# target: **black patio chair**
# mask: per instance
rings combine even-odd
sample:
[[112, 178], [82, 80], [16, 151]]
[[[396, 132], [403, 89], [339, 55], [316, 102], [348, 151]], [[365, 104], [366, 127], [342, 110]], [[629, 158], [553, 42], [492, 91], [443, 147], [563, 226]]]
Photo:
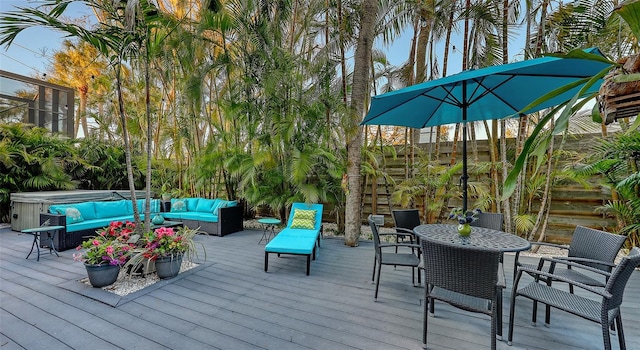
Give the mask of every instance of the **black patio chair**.
[[471, 223], [471, 226], [488, 228], [493, 230], [502, 231], [503, 226], [504, 216], [502, 213], [497, 213], [484, 212], [477, 214], [477, 220]]
[[[412, 283], [415, 283], [415, 270], [420, 263], [419, 252], [419, 247], [417, 244], [397, 243], [391, 243], [381, 242], [380, 236], [396, 236], [399, 234], [395, 232], [389, 233], [380, 233], [375, 222], [369, 217], [368, 221], [373, 234], [375, 254], [372, 280], [376, 282], [375, 294], [374, 299], [377, 300], [382, 265], [403, 266], [412, 267]], [[412, 251], [409, 253], [395, 253], [385, 251], [385, 248], [407, 248]], [[418, 273], [418, 284], [421, 284], [421, 277]], [[376, 269], [377, 271], [377, 279], [376, 276]]]
[[[537, 302], [543, 303], [550, 307], [559, 309], [580, 317], [600, 324], [604, 343], [604, 349], [611, 350], [611, 343], [609, 329], [615, 322], [618, 332], [618, 338], [620, 349], [626, 349], [620, 306], [622, 302], [625, 286], [633, 272], [640, 264], [640, 248], [636, 247], [615, 267], [612, 273], [578, 263], [560, 259], [546, 259], [551, 265], [551, 271], [557, 265], [571, 266], [575, 269], [583, 269], [603, 276], [608, 279], [604, 288], [595, 288], [567, 277], [525, 266], [518, 267], [513, 293], [511, 299], [508, 344], [511, 345], [513, 337], [514, 319], [516, 297], [522, 296]], [[600, 300], [599, 301], [560, 290], [550, 285], [550, 281], [562, 281], [584, 290]], [[536, 276], [536, 280], [521, 289], [517, 289], [523, 272]], [[536, 317], [536, 311], [534, 308], [533, 317], [534, 322]], [[543, 284], [543, 279], [549, 282]]]
[[[550, 246], [564, 249], [568, 251], [567, 257], [556, 257], [554, 258], [569, 261], [580, 267], [585, 266], [609, 273], [615, 265], [614, 260], [626, 240], [626, 236], [614, 234], [603, 231], [581, 226], [577, 226], [574, 231], [570, 245], [566, 246], [543, 242], [531, 242], [532, 245]], [[572, 268], [573, 264], [561, 266], [554, 268], [544, 259], [540, 259], [538, 264], [523, 264], [519, 262], [519, 253], [515, 253], [514, 272], [519, 267], [527, 267], [524, 271], [537, 270], [548, 272], [574, 282], [589, 286], [604, 287], [606, 283], [606, 275], [599, 280], [592, 277], [579, 270]], [[531, 275], [550, 285], [554, 280], [539, 274]], [[547, 327], [550, 323], [550, 307], [546, 307], [545, 323]], [[574, 293], [573, 284], [569, 282], [569, 292]], [[537, 303], [534, 302], [534, 314], [537, 310]]]
[[436, 243], [422, 239], [421, 243], [423, 256], [425, 280], [424, 285], [425, 299], [423, 317], [423, 348], [427, 345], [428, 316], [434, 316], [428, 312], [428, 305], [433, 305], [434, 300], [440, 300], [467, 311], [485, 314], [491, 316], [491, 349], [496, 349], [496, 335], [501, 333], [502, 326], [498, 319], [501, 291], [505, 287], [504, 276], [499, 276], [499, 263], [500, 251], [483, 249], [465, 245]]
[[406, 241], [408, 239], [411, 244], [417, 243], [417, 239], [413, 229], [417, 226], [421, 224], [420, 219], [419, 210], [415, 209], [405, 209], [401, 210], [392, 210], [392, 215], [394, 222], [395, 227], [394, 228], [398, 234], [396, 241], [397, 243]]

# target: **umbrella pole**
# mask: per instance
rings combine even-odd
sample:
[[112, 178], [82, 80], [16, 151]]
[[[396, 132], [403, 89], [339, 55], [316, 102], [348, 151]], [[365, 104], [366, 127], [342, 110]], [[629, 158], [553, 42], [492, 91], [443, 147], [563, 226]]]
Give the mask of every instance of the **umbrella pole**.
[[[467, 198], [467, 181], [468, 177], [467, 166], [467, 124], [465, 120], [462, 129], [463, 134], [462, 157], [463, 162], [462, 177], [462, 183], [463, 193], [462, 204], [463, 212], [467, 213], [466, 212], [468, 207]], [[466, 109], [464, 109], [464, 114], [466, 114]]]
[[467, 106], [467, 83], [465, 79], [462, 84], [462, 119], [463, 123], [462, 127], [463, 139], [463, 145], [462, 155], [463, 163], [462, 176], [463, 198], [462, 197], [463, 205], [463, 213], [466, 213], [468, 207], [467, 204], [467, 181], [468, 177], [467, 166]]

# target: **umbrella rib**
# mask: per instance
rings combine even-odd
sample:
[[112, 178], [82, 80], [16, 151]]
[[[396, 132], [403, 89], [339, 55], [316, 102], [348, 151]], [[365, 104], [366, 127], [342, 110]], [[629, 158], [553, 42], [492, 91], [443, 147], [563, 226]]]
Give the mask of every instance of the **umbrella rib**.
[[[429, 95], [425, 93], [421, 94], [423, 96], [435, 100], [440, 102], [435, 110], [439, 109], [442, 104], [448, 104], [460, 107], [462, 107], [462, 102], [456, 98], [452, 91], [455, 87], [459, 85], [459, 83], [455, 83], [452, 87], [448, 88], [445, 86], [440, 86], [440, 88], [446, 92], [445, 98], [438, 98], [434, 96]], [[420, 128], [425, 128], [427, 123], [431, 120], [431, 116], [425, 119], [425, 121]], [[436, 89], [430, 89], [428, 92], [435, 90]]]
[[481, 99], [485, 96], [489, 94], [493, 95], [507, 106], [508, 106], [516, 112], [520, 110], [514, 106], [502, 97], [494, 93], [495, 90], [508, 82], [516, 76], [515, 74], [499, 74], [504, 76], [508, 76], [508, 79], [506, 79], [499, 84], [490, 88], [484, 85], [483, 82], [487, 76], [483, 76], [482, 79], [473, 79], [477, 84], [473, 92], [470, 96], [474, 96], [475, 92], [481, 87], [482, 87], [486, 90], [474, 98], [469, 100], [468, 105], [470, 105]]

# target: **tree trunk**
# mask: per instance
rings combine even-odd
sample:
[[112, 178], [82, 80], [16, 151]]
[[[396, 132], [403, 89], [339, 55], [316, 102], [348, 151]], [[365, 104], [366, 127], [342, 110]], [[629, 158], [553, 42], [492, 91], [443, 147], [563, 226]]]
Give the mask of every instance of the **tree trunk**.
[[345, 246], [357, 246], [361, 230], [360, 191], [361, 191], [360, 182], [362, 135], [362, 128], [358, 125], [362, 119], [366, 100], [369, 90], [369, 68], [372, 50], [377, 9], [377, 0], [363, 0], [360, 16], [360, 31], [355, 51], [353, 81], [350, 107], [349, 112], [348, 128], [345, 134], [347, 138], [347, 171], [348, 175], [345, 218], [346, 225], [345, 240]]
[[[124, 99], [122, 89], [122, 60], [116, 65], [116, 89], [118, 101], [118, 105], [121, 127], [122, 129], [125, 154], [125, 158], [130, 194], [132, 203], [136, 203], [136, 196], [135, 181], [133, 175], [133, 169], [131, 155], [131, 147], [127, 125], [127, 120], [125, 112]], [[133, 205], [133, 209], [134, 221], [139, 233], [142, 229], [140, 215], [137, 205]]]

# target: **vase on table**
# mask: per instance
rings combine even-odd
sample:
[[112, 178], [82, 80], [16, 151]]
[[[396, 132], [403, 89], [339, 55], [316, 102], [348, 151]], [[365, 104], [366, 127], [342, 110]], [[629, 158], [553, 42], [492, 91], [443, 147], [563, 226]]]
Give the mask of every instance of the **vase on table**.
[[97, 265], [85, 264], [86, 269], [90, 284], [94, 287], [99, 288], [110, 285], [116, 282], [120, 271], [120, 265]]
[[459, 236], [460, 239], [462, 244], [468, 244], [470, 235], [471, 233], [471, 228], [470, 224], [466, 223], [467, 224], [459, 224], [457, 228]]
[[163, 216], [159, 214], [157, 214], [152, 218], [151, 222], [155, 225], [159, 225], [163, 224], [165, 220]]
[[174, 255], [159, 257], [155, 260], [155, 267], [157, 276], [161, 279], [165, 279], [172, 278], [178, 275], [182, 262], [183, 254], [178, 254]]

